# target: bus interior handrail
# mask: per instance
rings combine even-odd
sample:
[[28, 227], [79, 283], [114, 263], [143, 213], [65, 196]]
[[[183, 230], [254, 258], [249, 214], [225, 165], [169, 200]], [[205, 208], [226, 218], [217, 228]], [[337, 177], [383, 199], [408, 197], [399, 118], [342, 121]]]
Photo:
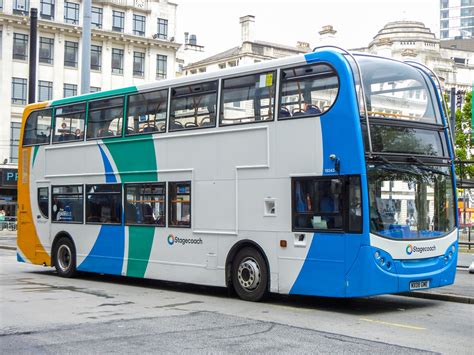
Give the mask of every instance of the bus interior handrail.
[[[361, 71], [359, 64], [353, 54], [346, 50], [340, 47], [333, 45], [324, 45], [322, 46], [314, 47], [312, 52], [325, 48], [332, 48], [337, 49], [348, 55], [354, 62], [356, 66], [358, 74], [360, 88], [362, 92], [362, 100], [364, 108], [364, 114], [367, 127], [367, 134], [369, 149], [369, 157], [372, 157], [373, 153], [370, 125], [367, 109], [366, 97], [365, 93], [365, 89], [362, 76]], [[357, 96], [358, 105], [359, 104], [359, 100]]]

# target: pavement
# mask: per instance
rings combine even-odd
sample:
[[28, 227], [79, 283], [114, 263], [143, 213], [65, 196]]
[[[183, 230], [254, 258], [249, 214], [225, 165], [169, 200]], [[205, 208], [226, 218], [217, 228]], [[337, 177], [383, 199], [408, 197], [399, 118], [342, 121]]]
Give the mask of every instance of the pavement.
[[[474, 261], [474, 247], [469, 254], [469, 252], [459, 252], [458, 255], [457, 271], [455, 281], [453, 285], [420, 291], [404, 293], [402, 295], [410, 297], [429, 299], [462, 303], [474, 304], [474, 274], [469, 273], [469, 267]], [[16, 232], [8, 231], [2, 230], [4, 231], [0, 231], [0, 249], [16, 250]]]

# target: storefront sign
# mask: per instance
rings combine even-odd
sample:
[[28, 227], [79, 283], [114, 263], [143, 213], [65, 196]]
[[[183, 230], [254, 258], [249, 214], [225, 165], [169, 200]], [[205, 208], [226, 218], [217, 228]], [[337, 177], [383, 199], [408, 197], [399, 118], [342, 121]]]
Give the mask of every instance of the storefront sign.
[[2, 176], [1, 181], [1, 185], [4, 186], [15, 186], [17, 185], [18, 175], [18, 170], [16, 169], [3, 169], [1, 170], [0, 171]]

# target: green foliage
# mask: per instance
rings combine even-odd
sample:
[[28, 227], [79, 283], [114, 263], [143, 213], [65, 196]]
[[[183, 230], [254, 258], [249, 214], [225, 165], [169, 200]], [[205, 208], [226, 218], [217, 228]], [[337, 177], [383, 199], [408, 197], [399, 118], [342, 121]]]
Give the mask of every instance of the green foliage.
[[[472, 159], [470, 152], [474, 147], [473, 143], [471, 140], [471, 135], [472, 101], [472, 92], [470, 92], [465, 95], [462, 110], [456, 110], [455, 135], [456, 157], [460, 160], [468, 160]], [[474, 178], [474, 164], [463, 164], [462, 168], [460, 164], [456, 164], [456, 176], [464, 178]]]

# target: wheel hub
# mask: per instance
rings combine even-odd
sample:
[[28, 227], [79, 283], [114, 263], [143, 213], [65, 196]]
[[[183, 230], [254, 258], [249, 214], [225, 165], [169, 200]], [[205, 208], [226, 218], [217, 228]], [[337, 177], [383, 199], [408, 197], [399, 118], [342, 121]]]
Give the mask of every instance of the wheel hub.
[[252, 258], [246, 258], [240, 263], [237, 274], [239, 283], [244, 289], [249, 290], [254, 290], [259, 285], [261, 277], [260, 273], [260, 269], [258, 263]]
[[70, 248], [66, 245], [61, 245], [58, 249], [58, 261], [59, 267], [61, 270], [65, 272], [70, 268], [71, 264], [71, 252]]

